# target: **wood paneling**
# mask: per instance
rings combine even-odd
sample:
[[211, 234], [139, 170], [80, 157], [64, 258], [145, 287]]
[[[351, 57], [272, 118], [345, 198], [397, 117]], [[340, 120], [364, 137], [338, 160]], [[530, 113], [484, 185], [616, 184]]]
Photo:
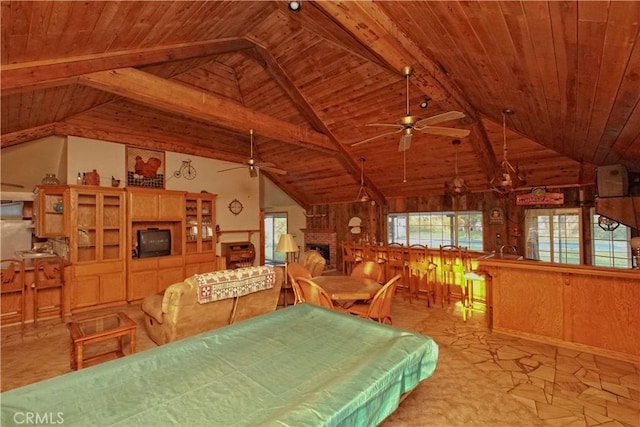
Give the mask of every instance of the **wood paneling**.
[[577, 266], [562, 266], [539, 262], [515, 261], [479, 261], [479, 268], [488, 271], [492, 278], [493, 294], [493, 323], [495, 331], [522, 336], [545, 342], [554, 343], [626, 360], [637, 361], [640, 356], [640, 312], [636, 309], [640, 301], [640, 277], [633, 271]]
[[[406, 156], [397, 151], [399, 135], [391, 135], [354, 148], [351, 144], [382, 132], [367, 123], [396, 123], [406, 112], [406, 85], [400, 69], [411, 64], [410, 114], [426, 118], [455, 108], [464, 111], [468, 118], [442, 125], [472, 130], [459, 149], [459, 172], [473, 192], [487, 192], [495, 168], [502, 160], [502, 109], [509, 108], [516, 112], [507, 119], [509, 160], [526, 173], [527, 186], [572, 186], [593, 184], [595, 166], [620, 163], [640, 173], [640, 87], [639, 2], [469, 1], [308, 2], [299, 14], [290, 13], [283, 2], [265, 1], [229, 2], [128, 2], [2, 1], [0, 140], [2, 148], [52, 134], [75, 135], [243, 163], [248, 157], [248, 129], [256, 129], [256, 145], [260, 161], [273, 162], [288, 175], [273, 177], [277, 184], [303, 205], [349, 203], [359, 189], [358, 158], [366, 157], [365, 181], [383, 204], [394, 198], [444, 194], [444, 181], [452, 179], [454, 150], [450, 138], [417, 133]], [[90, 73], [101, 72], [128, 67], [154, 81], [152, 93], [142, 91], [138, 79], [132, 87], [104, 75], [94, 89], [76, 83]], [[417, 106], [426, 97], [432, 98], [426, 111]]]

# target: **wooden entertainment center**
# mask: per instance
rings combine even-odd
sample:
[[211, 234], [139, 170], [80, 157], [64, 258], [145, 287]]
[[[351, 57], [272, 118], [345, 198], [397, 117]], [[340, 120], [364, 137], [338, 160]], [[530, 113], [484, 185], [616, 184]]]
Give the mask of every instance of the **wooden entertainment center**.
[[[70, 297], [69, 306], [72, 312], [139, 300], [150, 294], [157, 293], [193, 274], [217, 270], [215, 224], [216, 194], [194, 193], [133, 187], [124, 189], [93, 186], [58, 185], [52, 186], [37, 186], [34, 208], [36, 236], [51, 238], [67, 237], [69, 242], [70, 279], [65, 293]], [[144, 258], [137, 258], [137, 230], [154, 228], [171, 230], [171, 255]]]

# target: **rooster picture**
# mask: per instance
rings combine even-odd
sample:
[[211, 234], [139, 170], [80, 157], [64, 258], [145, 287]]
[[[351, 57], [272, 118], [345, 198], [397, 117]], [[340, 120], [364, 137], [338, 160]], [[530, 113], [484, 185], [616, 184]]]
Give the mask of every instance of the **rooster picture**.
[[151, 157], [145, 162], [143, 158], [139, 155], [135, 157], [135, 174], [145, 178], [152, 178], [156, 177], [158, 169], [161, 167], [162, 161], [155, 157]]

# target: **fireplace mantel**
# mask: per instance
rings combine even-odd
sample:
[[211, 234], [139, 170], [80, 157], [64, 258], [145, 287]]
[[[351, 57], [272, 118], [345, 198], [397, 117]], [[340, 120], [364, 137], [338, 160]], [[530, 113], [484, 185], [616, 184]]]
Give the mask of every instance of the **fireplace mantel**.
[[302, 229], [300, 230], [304, 233], [316, 233], [320, 234], [325, 233], [336, 233], [336, 229], [324, 228], [308, 228], [306, 229]]

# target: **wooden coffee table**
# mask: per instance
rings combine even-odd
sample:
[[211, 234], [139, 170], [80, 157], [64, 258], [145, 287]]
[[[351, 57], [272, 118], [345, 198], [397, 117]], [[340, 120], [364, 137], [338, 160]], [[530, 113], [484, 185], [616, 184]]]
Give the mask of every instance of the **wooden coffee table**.
[[[124, 357], [122, 338], [128, 334], [130, 337], [130, 354], [135, 353], [135, 345], [136, 323], [123, 312], [70, 322], [67, 326], [71, 337], [71, 353], [70, 364], [72, 369], [77, 370], [90, 365], [116, 357]], [[117, 349], [99, 354], [85, 359], [84, 352], [85, 345], [102, 341], [116, 337], [118, 344]]]

